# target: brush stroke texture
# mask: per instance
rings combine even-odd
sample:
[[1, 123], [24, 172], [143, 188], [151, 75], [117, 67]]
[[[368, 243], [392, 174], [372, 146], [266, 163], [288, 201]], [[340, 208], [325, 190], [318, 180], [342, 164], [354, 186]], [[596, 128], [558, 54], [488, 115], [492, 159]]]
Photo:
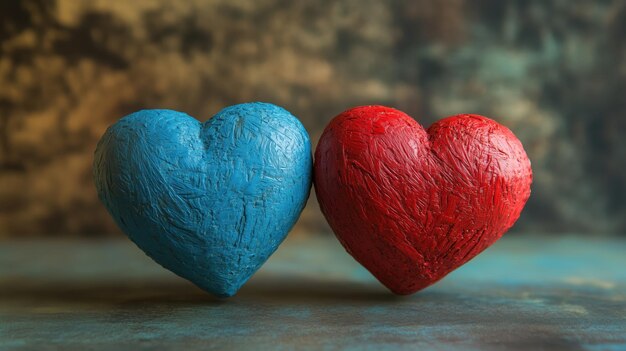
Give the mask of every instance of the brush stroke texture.
[[297, 220], [309, 196], [311, 184], [312, 164], [310, 141], [306, 131], [297, 119], [284, 109], [268, 103], [247, 103], [226, 108], [204, 124], [184, 113], [168, 110], [143, 110], [124, 117], [106, 131], [95, 152], [94, 175], [99, 197], [122, 230], [149, 256], [164, 267], [196, 284], [203, 289], [218, 296], [231, 296], [251, 277], [277, 248]]
[[316, 192], [322, 211], [337, 236], [348, 252], [394, 293], [409, 294], [427, 287], [468, 261], [499, 239], [517, 220], [529, 196], [532, 173], [529, 161], [521, 143], [510, 130], [490, 119], [476, 115], [458, 115], [440, 120], [427, 130], [403, 112], [382, 106], [365, 106], [348, 110], [333, 119], [324, 131], [316, 150], [314, 171]]

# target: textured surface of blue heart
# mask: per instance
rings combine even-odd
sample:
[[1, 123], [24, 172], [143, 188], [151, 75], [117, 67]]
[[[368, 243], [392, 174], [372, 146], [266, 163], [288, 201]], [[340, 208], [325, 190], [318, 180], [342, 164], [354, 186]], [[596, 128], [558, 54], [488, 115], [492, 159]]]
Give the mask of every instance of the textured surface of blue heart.
[[280, 107], [265, 103], [246, 103], [225, 108], [204, 124], [186, 114], [170, 110], [144, 110], [128, 115], [110, 127], [99, 142], [94, 158], [94, 177], [99, 197], [121, 229], [149, 256], [166, 268], [218, 296], [231, 296], [251, 277], [278, 247], [297, 220], [308, 198], [311, 185], [312, 162], [310, 142], [307, 132], [295, 117]]

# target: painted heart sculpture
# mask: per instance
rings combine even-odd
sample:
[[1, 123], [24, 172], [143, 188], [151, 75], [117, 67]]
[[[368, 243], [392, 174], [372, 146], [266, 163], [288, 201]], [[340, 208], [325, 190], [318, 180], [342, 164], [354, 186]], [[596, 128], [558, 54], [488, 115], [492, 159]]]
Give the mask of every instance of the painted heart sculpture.
[[459, 115], [442, 119], [426, 130], [403, 112], [382, 106], [365, 106], [348, 110], [333, 119], [322, 135], [315, 153], [314, 179], [316, 192], [322, 211], [336, 235], [347, 251], [389, 289], [398, 294], [411, 294], [432, 284], [474, 257], [499, 239], [517, 220], [529, 196], [532, 177], [530, 162], [520, 142], [510, 130], [490, 119], [476, 115]]
[[95, 152], [94, 177], [99, 197], [119, 226], [146, 254], [164, 267], [218, 296], [232, 296], [278, 247], [297, 220], [308, 198], [311, 186], [312, 160], [308, 134], [298, 120], [284, 109], [268, 103], [247, 103], [226, 108], [203, 124], [184, 113], [168, 110], [143, 110], [124, 117], [106, 131]]

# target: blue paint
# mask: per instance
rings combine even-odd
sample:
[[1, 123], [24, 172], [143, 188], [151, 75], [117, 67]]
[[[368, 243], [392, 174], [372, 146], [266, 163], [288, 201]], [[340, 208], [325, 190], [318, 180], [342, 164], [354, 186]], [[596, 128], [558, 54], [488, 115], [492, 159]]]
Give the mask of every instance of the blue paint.
[[99, 197], [119, 226], [147, 255], [166, 268], [217, 296], [232, 296], [260, 267], [278, 247], [297, 220], [308, 198], [311, 185], [312, 162], [310, 142], [307, 132], [298, 120], [286, 110], [268, 103], [248, 103], [228, 107], [203, 124], [184, 113], [168, 110], [143, 110], [124, 117], [106, 131], [95, 152], [94, 175]]

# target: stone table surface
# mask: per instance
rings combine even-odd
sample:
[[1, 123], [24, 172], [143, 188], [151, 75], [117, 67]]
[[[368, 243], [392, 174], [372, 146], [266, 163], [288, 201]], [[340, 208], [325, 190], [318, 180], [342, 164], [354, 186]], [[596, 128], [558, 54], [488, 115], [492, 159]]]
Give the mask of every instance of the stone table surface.
[[333, 237], [293, 235], [236, 296], [229, 299], [216, 299], [154, 263], [130, 242], [123, 239], [8, 241], [0, 242], [0, 350], [262, 350], [267, 349], [290, 350], [388, 350], [392, 349], [449, 350], [626, 350], [626, 240], [614, 238], [595, 239], [578, 236], [526, 236], [509, 234], [485, 252], [432, 287], [407, 297], [393, 296], [346, 254]]

